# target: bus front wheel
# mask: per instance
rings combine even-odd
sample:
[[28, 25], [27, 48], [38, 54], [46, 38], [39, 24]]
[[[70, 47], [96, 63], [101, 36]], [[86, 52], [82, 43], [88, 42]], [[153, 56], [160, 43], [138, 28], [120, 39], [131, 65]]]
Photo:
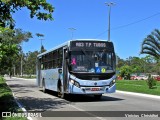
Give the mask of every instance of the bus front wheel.
[[58, 88], [58, 97], [63, 98], [65, 98], [65, 93], [62, 92], [63, 87], [59, 81]]

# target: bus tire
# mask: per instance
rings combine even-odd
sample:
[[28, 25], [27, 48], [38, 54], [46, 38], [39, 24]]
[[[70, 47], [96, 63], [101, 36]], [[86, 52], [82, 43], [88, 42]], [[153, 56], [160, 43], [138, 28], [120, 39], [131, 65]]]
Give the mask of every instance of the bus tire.
[[97, 100], [101, 99], [102, 95], [103, 94], [98, 94], [94, 95], [95, 99], [99, 99]]
[[61, 99], [65, 98], [65, 93], [62, 92], [63, 87], [60, 81], [58, 83], [58, 97], [63, 98]]
[[43, 78], [42, 86], [42, 90], [45, 94], [46, 93], [45, 82]]

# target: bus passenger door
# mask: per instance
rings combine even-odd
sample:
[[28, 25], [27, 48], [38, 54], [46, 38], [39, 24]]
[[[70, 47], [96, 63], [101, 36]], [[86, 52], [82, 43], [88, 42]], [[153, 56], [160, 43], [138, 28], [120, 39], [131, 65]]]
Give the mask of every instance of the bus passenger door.
[[37, 75], [37, 84], [40, 88], [41, 86], [41, 58], [37, 58], [37, 62], [36, 60], [37, 64], [36, 62]]
[[63, 84], [64, 92], [67, 92], [68, 88], [68, 74], [67, 61], [67, 56], [68, 52], [67, 48], [64, 48], [63, 51]]

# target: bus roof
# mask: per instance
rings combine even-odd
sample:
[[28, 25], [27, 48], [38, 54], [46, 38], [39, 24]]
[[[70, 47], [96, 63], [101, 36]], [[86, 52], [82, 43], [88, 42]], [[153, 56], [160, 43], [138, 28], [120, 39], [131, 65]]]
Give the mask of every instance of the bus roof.
[[55, 47], [51, 49], [39, 54], [37, 57], [39, 57], [46, 54], [59, 48], [70, 44], [71, 41], [103, 41], [108, 42], [110, 41], [99, 39], [72, 39], [74, 40], [70, 40], [66, 42]]

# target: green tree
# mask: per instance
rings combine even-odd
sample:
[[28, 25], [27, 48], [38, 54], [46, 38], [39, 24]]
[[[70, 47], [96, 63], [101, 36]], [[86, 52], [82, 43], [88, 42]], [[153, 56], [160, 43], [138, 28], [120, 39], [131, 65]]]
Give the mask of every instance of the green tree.
[[36, 74], [36, 63], [37, 55], [40, 53], [37, 51], [33, 51], [35, 52], [30, 52], [26, 53], [25, 62], [24, 69], [25, 67], [24, 72], [24, 73], [31, 76], [32, 74]]
[[146, 81], [149, 88], [149, 89], [153, 89], [154, 86], [156, 86], [157, 82], [152, 76], [151, 78], [151, 74], [149, 74], [148, 79], [147, 81]]
[[13, 57], [14, 55], [18, 53], [19, 50], [17, 44], [13, 44], [13, 40], [12, 37], [7, 36], [6, 34], [8, 33], [12, 33], [14, 31], [9, 29], [4, 29], [2, 30], [1, 28], [0, 35], [0, 73], [4, 72], [4, 69], [8, 70], [11, 74], [11, 72]]
[[140, 53], [142, 54], [146, 54], [156, 57], [159, 61], [160, 57], [160, 31], [157, 29], [155, 29], [152, 33], [145, 38], [142, 44], [141, 51]]
[[[0, 22], [1, 26], [5, 27], [7, 26], [11, 28], [12, 29], [14, 28], [14, 24], [15, 22], [12, 16], [12, 14], [21, 9], [22, 8], [28, 8], [26, 9], [30, 10], [30, 16], [31, 18], [35, 17], [40, 20], [53, 20], [52, 14], [54, 10], [54, 7], [50, 4], [45, 1], [47, 0], [1, 0], [0, 3]], [[46, 11], [48, 12], [43, 12]]]
[[120, 76], [124, 78], [125, 79], [130, 79], [131, 72], [132, 74], [133, 72], [133, 71], [130, 66], [126, 65], [122, 66], [119, 70], [120, 70]]
[[118, 56], [117, 55], [118, 63], [116, 66], [118, 68], [123, 67], [121, 66], [125, 65], [126, 61], [125, 63], [125, 60], [122, 59]]
[[32, 36], [33, 35], [29, 32], [25, 32], [20, 29], [13, 30], [1, 27], [0, 28], [1, 28], [0, 35], [0, 71], [1, 75], [3, 70], [3, 72], [5, 71], [9, 71], [11, 73], [14, 62], [17, 58], [15, 57], [18, 56], [21, 49], [21, 45], [20, 47], [21, 42], [26, 41], [28, 41]]

